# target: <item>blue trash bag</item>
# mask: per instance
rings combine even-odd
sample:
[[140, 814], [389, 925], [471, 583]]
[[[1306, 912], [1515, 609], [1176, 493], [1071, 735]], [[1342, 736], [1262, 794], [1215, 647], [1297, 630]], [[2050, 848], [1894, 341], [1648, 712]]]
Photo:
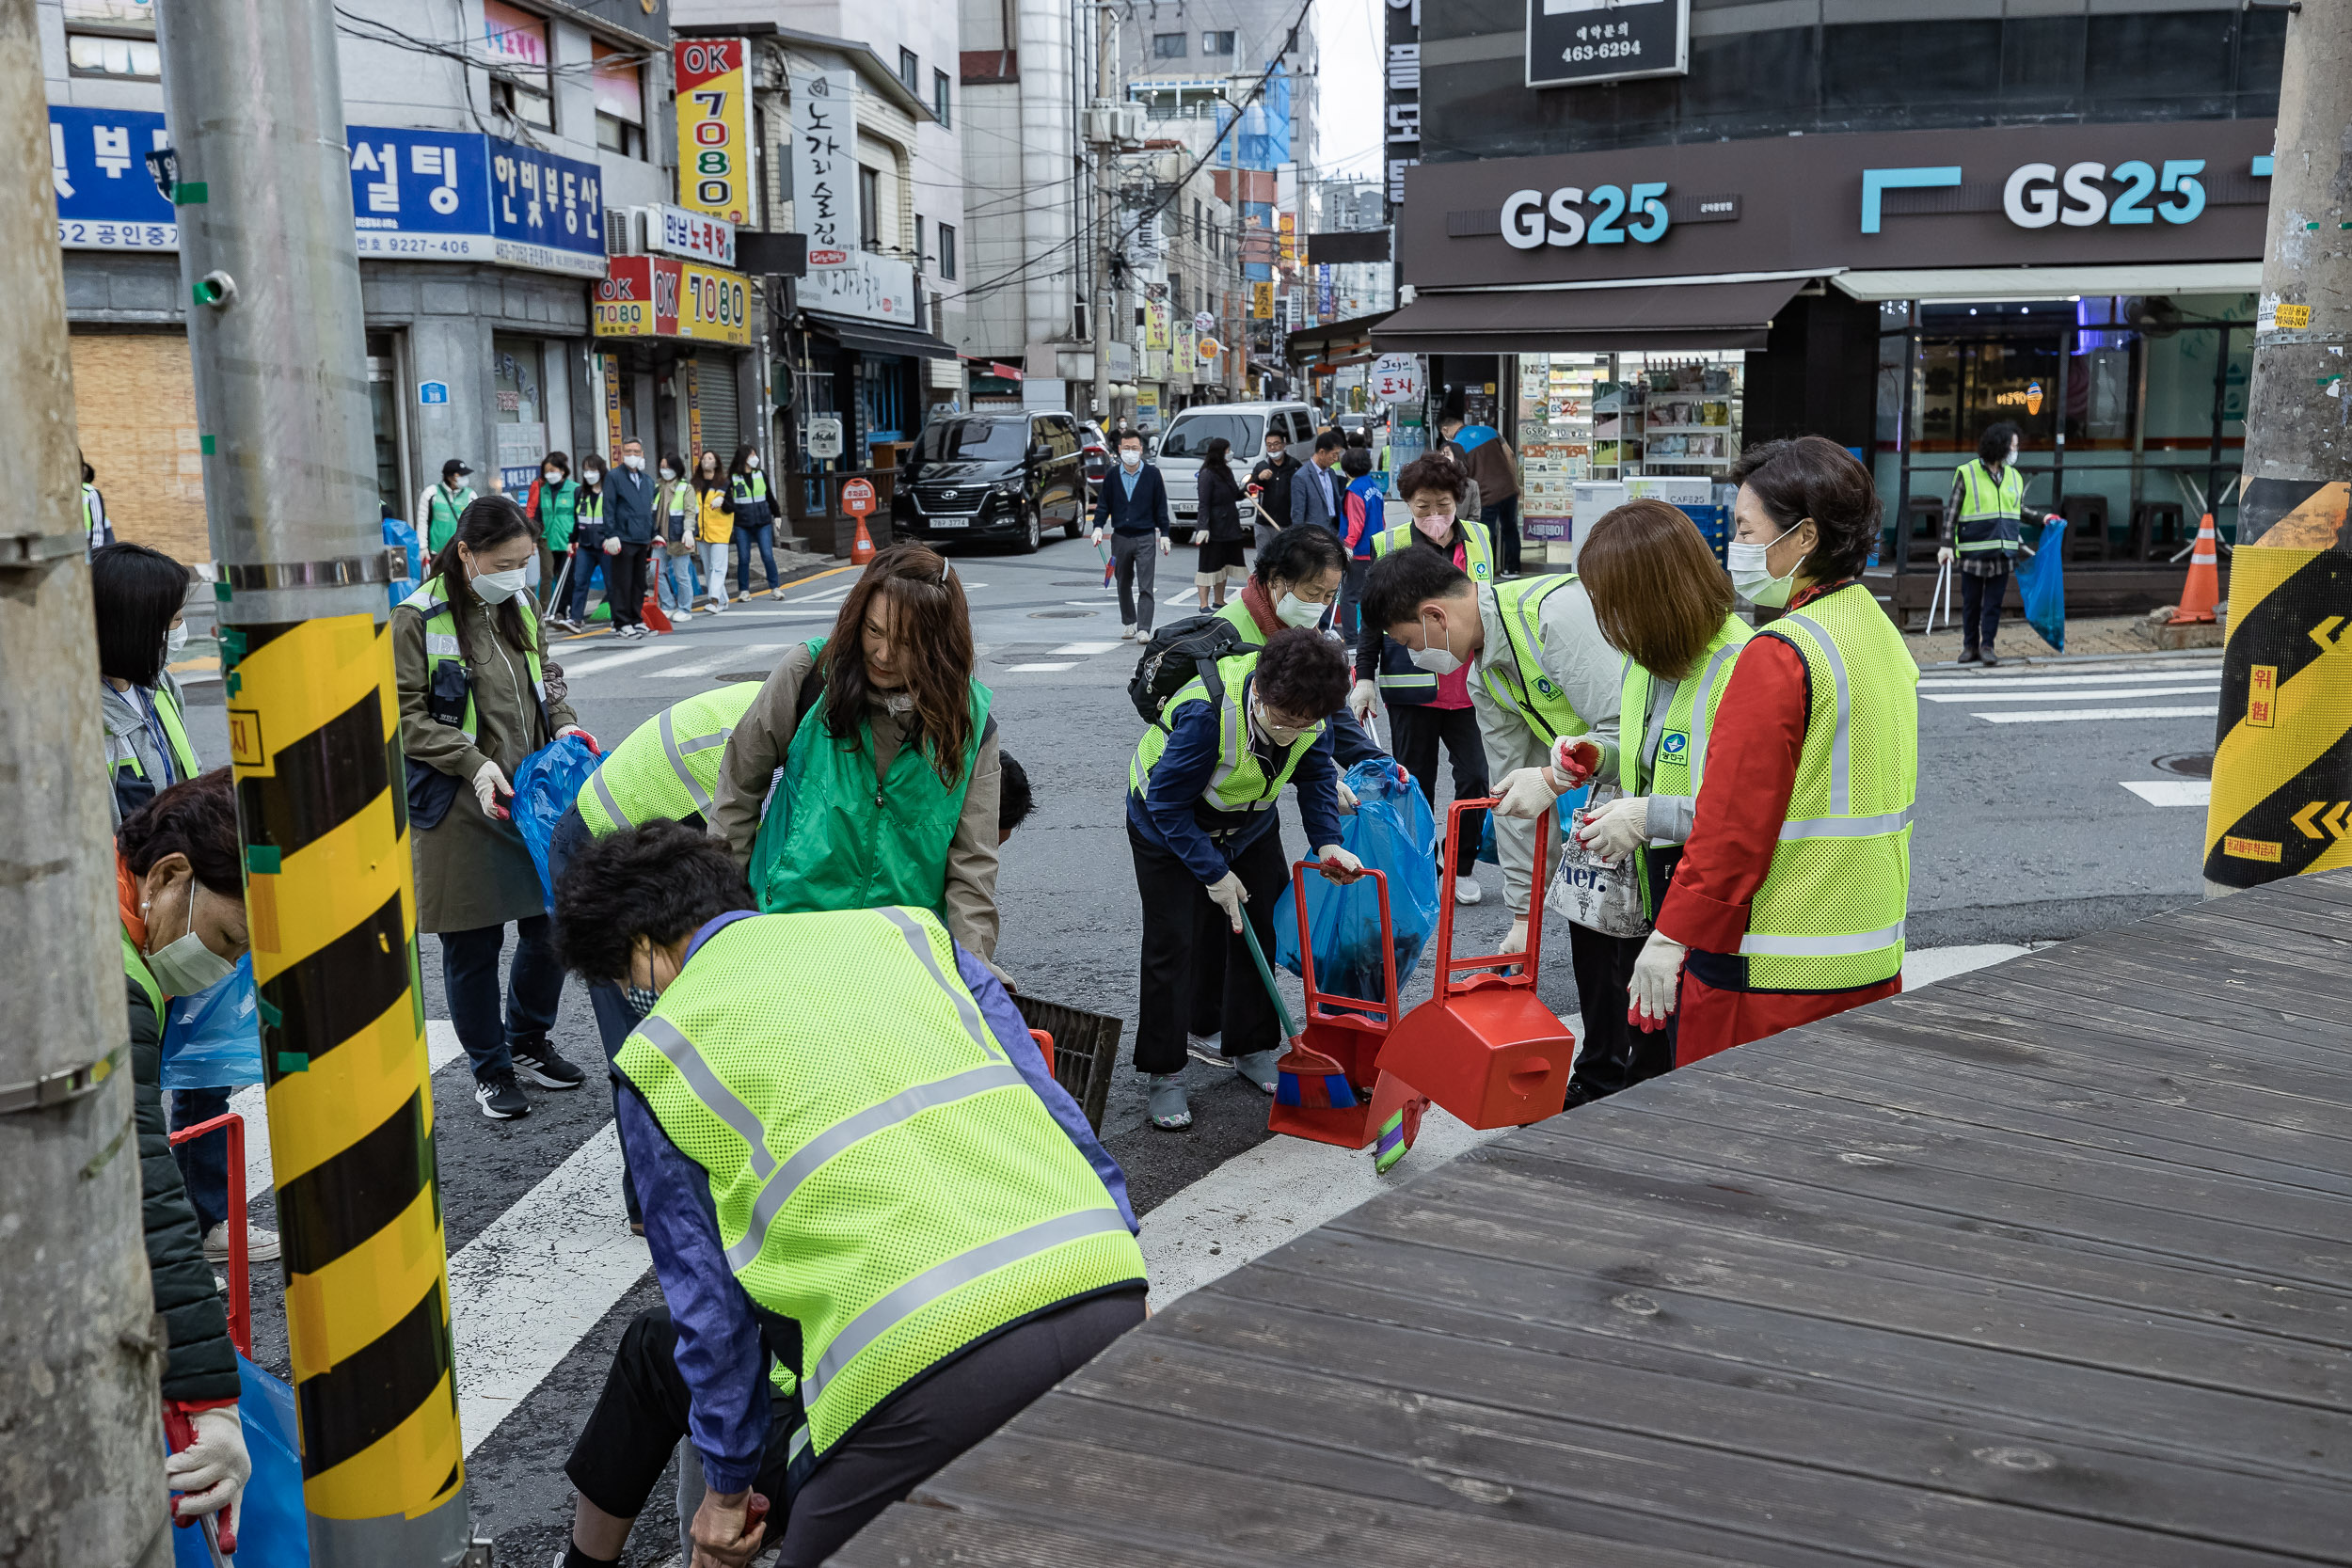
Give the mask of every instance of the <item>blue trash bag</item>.
[[2065, 631], [2065, 596], [2062, 571], [2067, 518], [2053, 515], [2044, 525], [2035, 551], [2016, 571], [2026, 621], [2055, 650], [2063, 653]]
[[[1358, 813], [1343, 819], [1341, 843], [1369, 869], [1381, 871], [1387, 879], [1396, 974], [1400, 990], [1406, 986], [1437, 923], [1439, 892], [1435, 853], [1437, 827], [1428, 804], [1413, 782], [1397, 783], [1395, 764], [1383, 760], [1360, 763], [1345, 776], [1359, 800]], [[1311, 873], [1305, 880], [1309, 931], [1315, 954], [1318, 990], [1338, 996], [1378, 1001], [1385, 991], [1378, 893], [1370, 879], [1344, 887]], [[1294, 974], [1303, 974], [1294, 890], [1287, 885], [1274, 912], [1276, 961]]]
[[[252, 1471], [245, 1490], [233, 1562], [240, 1568], [307, 1568], [310, 1562], [297, 1422], [291, 1387], [240, 1355], [241, 1391], [238, 1409]], [[175, 1568], [211, 1568], [212, 1561], [199, 1527], [172, 1529]]]
[[381, 536], [384, 546], [402, 548], [407, 564], [405, 575], [389, 583], [389, 604], [395, 608], [415, 592], [421, 579], [420, 542], [416, 531], [403, 520], [387, 516], [382, 519]]
[[[1592, 784], [1588, 784], [1560, 797], [1555, 811], [1555, 820], [1552, 832], [1551, 849], [1555, 852], [1572, 825], [1574, 812], [1582, 808], [1591, 794]], [[1478, 863], [1500, 865], [1494, 825], [1494, 814], [1490, 811], [1483, 814], [1480, 842], [1475, 858]]]
[[548, 850], [555, 827], [602, 761], [580, 736], [566, 735], [523, 760], [513, 781], [515, 793], [509, 809], [533, 859], [550, 909], [553, 897]]
[[161, 1086], [167, 1090], [239, 1087], [263, 1082], [255, 982], [249, 954], [240, 958], [231, 975], [194, 995], [168, 999], [161, 1044]]

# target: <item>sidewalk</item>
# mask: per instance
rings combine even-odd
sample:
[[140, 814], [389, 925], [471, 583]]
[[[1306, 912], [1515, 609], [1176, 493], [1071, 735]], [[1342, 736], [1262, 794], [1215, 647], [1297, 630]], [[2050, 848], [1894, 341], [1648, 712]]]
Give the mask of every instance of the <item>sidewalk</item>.
[[[2004, 616], [1995, 650], [2004, 662], [2042, 662], [2056, 658], [2161, 656], [2170, 659], [2175, 654], [2159, 650], [2137, 629], [2145, 623], [2140, 615], [2070, 619], [2065, 628], [2066, 648], [2062, 657], [2020, 618]], [[1954, 662], [1963, 649], [1961, 631], [1940, 626], [1933, 634], [1905, 633], [1902, 641], [1920, 667]], [[2220, 649], [2193, 650], [2218, 658]]]

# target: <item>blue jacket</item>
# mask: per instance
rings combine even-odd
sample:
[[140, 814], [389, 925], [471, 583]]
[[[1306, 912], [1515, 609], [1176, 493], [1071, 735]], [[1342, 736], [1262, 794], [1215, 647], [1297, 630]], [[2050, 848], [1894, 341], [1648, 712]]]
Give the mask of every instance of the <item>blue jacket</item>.
[[[1352, 556], [1356, 561], [1368, 562], [1374, 558], [1374, 542], [1385, 527], [1385, 490], [1381, 479], [1375, 474], [1367, 474], [1349, 482], [1342, 495], [1342, 515], [1337, 531], [1344, 543], [1348, 543], [1348, 531], [1351, 527], [1359, 527], [1351, 547]], [[1351, 522], [1347, 515], [1351, 501], [1359, 502], [1360, 526]]]
[[605, 525], [628, 544], [650, 544], [655, 537], [654, 500], [657, 482], [644, 472], [617, 466], [608, 471], [604, 483], [606, 501]]
[[[1343, 529], [1339, 502], [1346, 482], [1335, 463], [1326, 469], [1311, 461], [1303, 465], [1292, 480], [1290, 523], [1294, 526], [1308, 523], [1318, 524], [1338, 534]], [[1327, 479], [1330, 499], [1327, 504], [1324, 485]]]
[[1128, 497], [1122, 468], [1115, 463], [1099, 484], [1093, 524], [1097, 527], [1107, 525], [1120, 533], [1168, 532], [1171, 527], [1170, 508], [1163, 476], [1155, 465], [1146, 462], [1139, 470], [1133, 498]]
[[[1215, 703], [1196, 702], [1185, 705], [1150, 777], [1145, 796], [1128, 792], [1129, 825], [1147, 842], [1179, 855], [1205, 886], [1226, 874], [1232, 858], [1264, 833], [1279, 828], [1279, 810], [1226, 814], [1201, 802], [1219, 760], [1222, 737], [1220, 710]], [[1299, 763], [1291, 779], [1311, 848], [1340, 842], [1336, 787], [1339, 777], [1333, 753], [1335, 720], [1329, 720]], [[1231, 695], [1248, 709], [1248, 681], [1240, 693]]]

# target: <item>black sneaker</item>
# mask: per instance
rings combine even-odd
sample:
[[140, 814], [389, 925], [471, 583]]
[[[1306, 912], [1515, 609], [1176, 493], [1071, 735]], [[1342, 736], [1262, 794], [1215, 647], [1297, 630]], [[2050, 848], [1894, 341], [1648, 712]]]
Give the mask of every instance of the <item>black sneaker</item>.
[[561, 1055], [545, 1037], [532, 1040], [514, 1042], [511, 1048], [516, 1076], [532, 1085], [550, 1090], [578, 1089], [585, 1081], [585, 1074]]
[[495, 1120], [516, 1119], [529, 1115], [529, 1106], [511, 1070], [478, 1077], [475, 1097], [485, 1117]]

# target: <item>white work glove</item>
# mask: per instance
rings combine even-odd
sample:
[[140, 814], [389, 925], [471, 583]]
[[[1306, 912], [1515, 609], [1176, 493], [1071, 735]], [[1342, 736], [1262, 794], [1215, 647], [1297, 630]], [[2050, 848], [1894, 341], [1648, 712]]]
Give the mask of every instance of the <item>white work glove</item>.
[[1558, 798], [1542, 767], [1518, 768], [1503, 778], [1496, 812], [1503, 816], [1535, 821], [1553, 809]]
[[1937, 553], [1937, 561], [1939, 565], [1950, 562], [1954, 558], [1954, 550], [1949, 546], [1939, 546]]
[[622, 550], [623, 543], [617, 535], [608, 537], [603, 541], [602, 547], [604, 553], [610, 556], [615, 556]]
[[190, 1519], [227, 1509], [231, 1534], [241, 1513], [242, 1492], [252, 1473], [252, 1465], [243, 1434], [241, 1419], [235, 1407], [226, 1406], [191, 1412], [188, 1418], [196, 1435], [191, 1443], [166, 1458], [166, 1481], [170, 1489], [184, 1494], [174, 1506], [177, 1517]]
[[1249, 898], [1241, 879], [1230, 870], [1223, 877], [1207, 887], [1208, 895], [1224, 912], [1234, 933], [1239, 934], [1244, 928], [1242, 907]]
[[1364, 874], [1361, 863], [1358, 857], [1339, 845], [1326, 845], [1317, 851], [1316, 858], [1321, 864], [1322, 874], [1330, 880], [1344, 884], [1359, 879]]
[[1359, 721], [1368, 723], [1378, 704], [1378, 690], [1375, 681], [1359, 678], [1352, 687], [1346, 701], [1346, 706]]
[[472, 786], [485, 815], [496, 818], [502, 818], [511, 815], [497, 804], [500, 796], [512, 798], [514, 792], [510, 783], [496, 762], [486, 760], [472, 777]]
[[1171, 549], [1171, 540], [1166, 533], [1157, 534], [1158, 549], [1159, 554], [1164, 557], [1168, 555]]
[[1679, 977], [1687, 951], [1686, 947], [1654, 929], [1638, 956], [1629, 985], [1628, 1022], [1645, 1032], [1662, 1029], [1677, 1006]]
[[1526, 952], [1528, 937], [1528, 917], [1523, 914], [1515, 916], [1507, 933], [1495, 951], [1502, 954], [1518, 954]]
[[564, 726], [557, 731], [557, 738], [566, 736], [579, 736], [594, 753], [601, 757], [601, 747], [594, 736], [583, 728], [575, 724]]
[[1104, 531], [1100, 527], [1096, 527], [1091, 533], [1091, 542], [1098, 546], [1104, 543]]
[[1336, 789], [1340, 815], [1354, 815], [1359, 809], [1360, 802], [1357, 794], [1343, 779], [1337, 783]]
[[1554, 776], [1553, 783], [1559, 791], [1564, 792], [1581, 787], [1597, 773], [1603, 760], [1598, 747], [1591, 741], [1561, 736], [1553, 740], [1549, 760]]
[[1579, 846], [1613, 864], [1647, 840], [1647, 799], [1643, 797], [1622, 797], [1598, 809], [1581, 813], [1574, 831]]

